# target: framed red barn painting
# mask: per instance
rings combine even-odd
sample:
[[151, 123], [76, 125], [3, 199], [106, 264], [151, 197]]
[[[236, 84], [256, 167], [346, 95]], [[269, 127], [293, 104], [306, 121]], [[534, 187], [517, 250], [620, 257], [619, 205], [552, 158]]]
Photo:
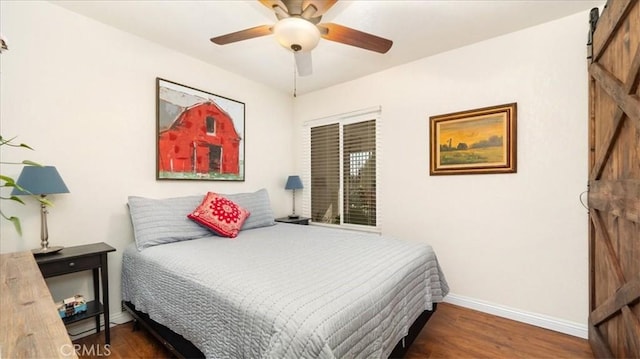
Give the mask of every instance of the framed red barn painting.
[[182, 180], [205, 180], [244, 181], [244, 138], [245, 104], [241, 102], [166, 80], [158, 77], [156, 81], [157, 99], [156, 103], [157, 131], [157, 142], [156, 179], [161, 180], [169, 179]]

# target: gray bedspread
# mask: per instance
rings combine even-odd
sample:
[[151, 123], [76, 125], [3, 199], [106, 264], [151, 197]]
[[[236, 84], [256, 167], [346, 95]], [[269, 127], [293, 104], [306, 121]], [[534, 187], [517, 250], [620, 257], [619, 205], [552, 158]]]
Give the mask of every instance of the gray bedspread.
[[133, 244], [125, 250], [123, 257], [123, 299], [129, 301], [156, 321], [170, 328], [192, 342], [209, 358], [386, 358], [421, 312], [432, 308], [432, 303], [441, 301], [449, 290], [433, 249], [426, 244], [388, 239], [378, 235], [313, 226], [279, 224], [274, 226], [242, 231], [235, 240], [218, 237], [210, 237], [154, 246], [138, 252]]

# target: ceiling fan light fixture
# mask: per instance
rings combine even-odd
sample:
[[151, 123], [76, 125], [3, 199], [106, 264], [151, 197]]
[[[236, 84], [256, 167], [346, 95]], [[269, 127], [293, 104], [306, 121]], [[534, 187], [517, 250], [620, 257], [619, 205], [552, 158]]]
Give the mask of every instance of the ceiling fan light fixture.
[[320, 32], [314, 24], [300, 17], [289, 17], [280, 20], [273, 26], [273, 32], [278, 42], [284, 47], [295, 52], [300, 51], [310, 51], [316, 47], [321, 37]]

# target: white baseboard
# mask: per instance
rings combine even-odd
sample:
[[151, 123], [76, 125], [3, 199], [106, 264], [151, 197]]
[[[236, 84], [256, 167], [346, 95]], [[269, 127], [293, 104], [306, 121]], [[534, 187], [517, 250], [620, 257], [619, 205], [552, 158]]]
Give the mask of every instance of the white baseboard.
[[[94, 334], [95, 334], [95, 320], [88, 319], [78, 323], [72, 324], [67, 326], [67, 331], [69, 334], [72, 341]], [[110, 327], [112, 327], [119, 324], [123, 324], [134, 319], [128, 312], [124, 311], [116, 313], [110, 315]], [[104, 320], [101, 314], [101, 325], [104, 326]]]
[[540, 314], [528, 312], [499, 305], [471, 298], [449, 293], [444, 299], [444, 302], [480, 311], [486, 313], [509, 319], [551, 330], [578, 337], [588, 339], [588, 329], [586, 324], [581, 324], [560, 319]]

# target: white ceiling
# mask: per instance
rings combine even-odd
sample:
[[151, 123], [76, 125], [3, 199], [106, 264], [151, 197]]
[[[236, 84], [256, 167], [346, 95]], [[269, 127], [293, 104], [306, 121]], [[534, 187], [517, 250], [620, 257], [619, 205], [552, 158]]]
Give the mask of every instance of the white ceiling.
[[[354, 79], [411, 61], [597, 7], [602, 7], [604, 0], [471, 0], [459, 1], [449, 0], [393, 1], [371, 0], [341, 1], [337, 2], [323, 17], [321, 22], [331, 22], [390, 39], [395, 43], [387, 54], [381, 54], [322, 39], [313, 52], [313, 75], [297, 79], [297, 93], [301, 94]], [[120, 0], [68, 1], [52, 0], [55, 4], [227, 70], [265, 84], [280, 91], [292, 93], [294, 68], [293, 54], [279, 45], [272, 35], [221, 46], [213, 44], [209, 38], [259, 25], [275, 23], [276, 19], [272, 11], [255, 0], [208, 1], [168, 0]], [[585, 15], [585, 45], [587, 40], [588, 19]]]

